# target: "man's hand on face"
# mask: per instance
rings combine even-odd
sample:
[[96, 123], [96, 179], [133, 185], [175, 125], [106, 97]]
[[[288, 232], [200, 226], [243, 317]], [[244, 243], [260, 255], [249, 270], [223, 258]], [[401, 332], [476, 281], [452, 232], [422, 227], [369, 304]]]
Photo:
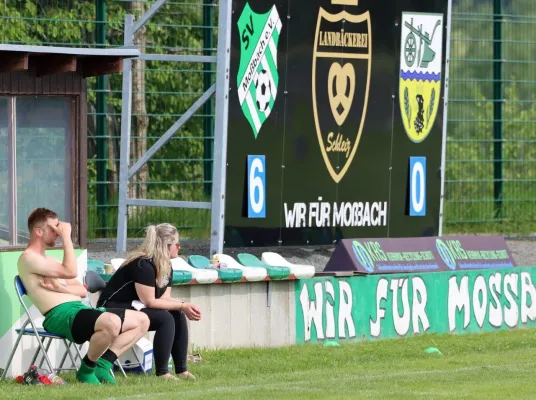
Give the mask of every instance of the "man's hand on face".
[[51, 223], [49, 222], [48, 224], [50, 228], [56, 232], [62, 239], [71, 236], [71, 232], [72, 228], [71, 229], [71, 224], [67, 222], [62, 222], [60, 221], [57, 226], [55, 226]]

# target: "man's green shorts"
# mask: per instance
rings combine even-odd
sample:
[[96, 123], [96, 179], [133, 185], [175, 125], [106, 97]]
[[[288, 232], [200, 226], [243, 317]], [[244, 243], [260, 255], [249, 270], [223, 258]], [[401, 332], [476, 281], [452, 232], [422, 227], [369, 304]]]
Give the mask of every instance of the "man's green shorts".
[[[71, 301], [59, 305], [53, 308], [46, 313], [43, 323], [43, 328], [48, 332], [64, 336], [70, 341], [78, 343], [80, 339], [77, 341], [73, 336], [73, 325], [75, 318], [81, 310], [90, 310], [91, 314], [95, 314], [99, 315], [107, 311], [105, 308], [93, 308], [79, 301]], [[92, 331], [88, 333], [90, 338], [94, 331], [94, 325], [96, 318], [93, 322], [93, 326], [88, 326]]]

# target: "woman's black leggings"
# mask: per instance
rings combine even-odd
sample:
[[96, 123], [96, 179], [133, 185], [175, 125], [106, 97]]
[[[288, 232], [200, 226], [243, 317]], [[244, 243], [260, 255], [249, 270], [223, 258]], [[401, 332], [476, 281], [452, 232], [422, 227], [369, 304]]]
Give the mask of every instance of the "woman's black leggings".
[[[185, 314], [181, 311], [170, 311], [158, 309], [145, 308], [140, 311], [145, 313], [149, 317], [150, 323], [149, 331], [155, 331], [153, 346], [154, 363], [155, 363], [157, 376], [163, 375], [168, 373], [168, 363], [171, 354], [175, 367], [175, 373], [181, 373], [187, 371], [188, 326]], [[105, 307], [116, 307], [129, 309], [133, 309], [130, 305], [107, 301]]]
[[188, 326], [185, 314], [181, 311], [171, 311], [156, 309], [145, 308], [140, 311], [143, 312], [149, 317], [150, 321], [149, 331], [155, 331], [153, 346], [153, 351], [157, 377], [168, 373], [168, 363], [171, 353], [175, 367], [175, 373], [181, 373], [187, 371]]

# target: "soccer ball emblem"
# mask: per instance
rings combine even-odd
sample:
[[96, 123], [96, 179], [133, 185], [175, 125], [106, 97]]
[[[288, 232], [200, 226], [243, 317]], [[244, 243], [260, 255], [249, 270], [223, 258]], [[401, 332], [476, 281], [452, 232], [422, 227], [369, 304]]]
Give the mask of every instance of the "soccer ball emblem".
[[255, 83], [256, 91], [256, 104], [258, 109], [263, 113], [268, 107], [270, 102], [271, 94], [271, 84], [266, 70], [263, 70], [258, 73], [257, 78]]

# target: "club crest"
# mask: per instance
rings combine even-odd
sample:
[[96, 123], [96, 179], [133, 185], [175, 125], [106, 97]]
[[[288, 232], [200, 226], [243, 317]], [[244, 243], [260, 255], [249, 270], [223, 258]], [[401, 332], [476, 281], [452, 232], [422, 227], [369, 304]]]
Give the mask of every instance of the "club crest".
[[399, 99], [404, 127], [408, 136], [413, 142], [418, 143], [425, 140], [433, 126], [439, 108], [441, 91], [442, 58], [443, 50], [443, 14], [408, 13], [404, 12], [402, 16], [401, 31], [402, 29], [400, 63]]
[[245, 117], [248, 121], [256, 139], [264, 123], [268, 119], [276, 99], [279, 80], [277, 65], [277, 50], [282, 24], [275, 4], [268, 13], [262, 14], [255, 13], [247, 2], [237, 22], [241, 46], [240, 61], [237, 77], [237, 90], [240, 104]]

